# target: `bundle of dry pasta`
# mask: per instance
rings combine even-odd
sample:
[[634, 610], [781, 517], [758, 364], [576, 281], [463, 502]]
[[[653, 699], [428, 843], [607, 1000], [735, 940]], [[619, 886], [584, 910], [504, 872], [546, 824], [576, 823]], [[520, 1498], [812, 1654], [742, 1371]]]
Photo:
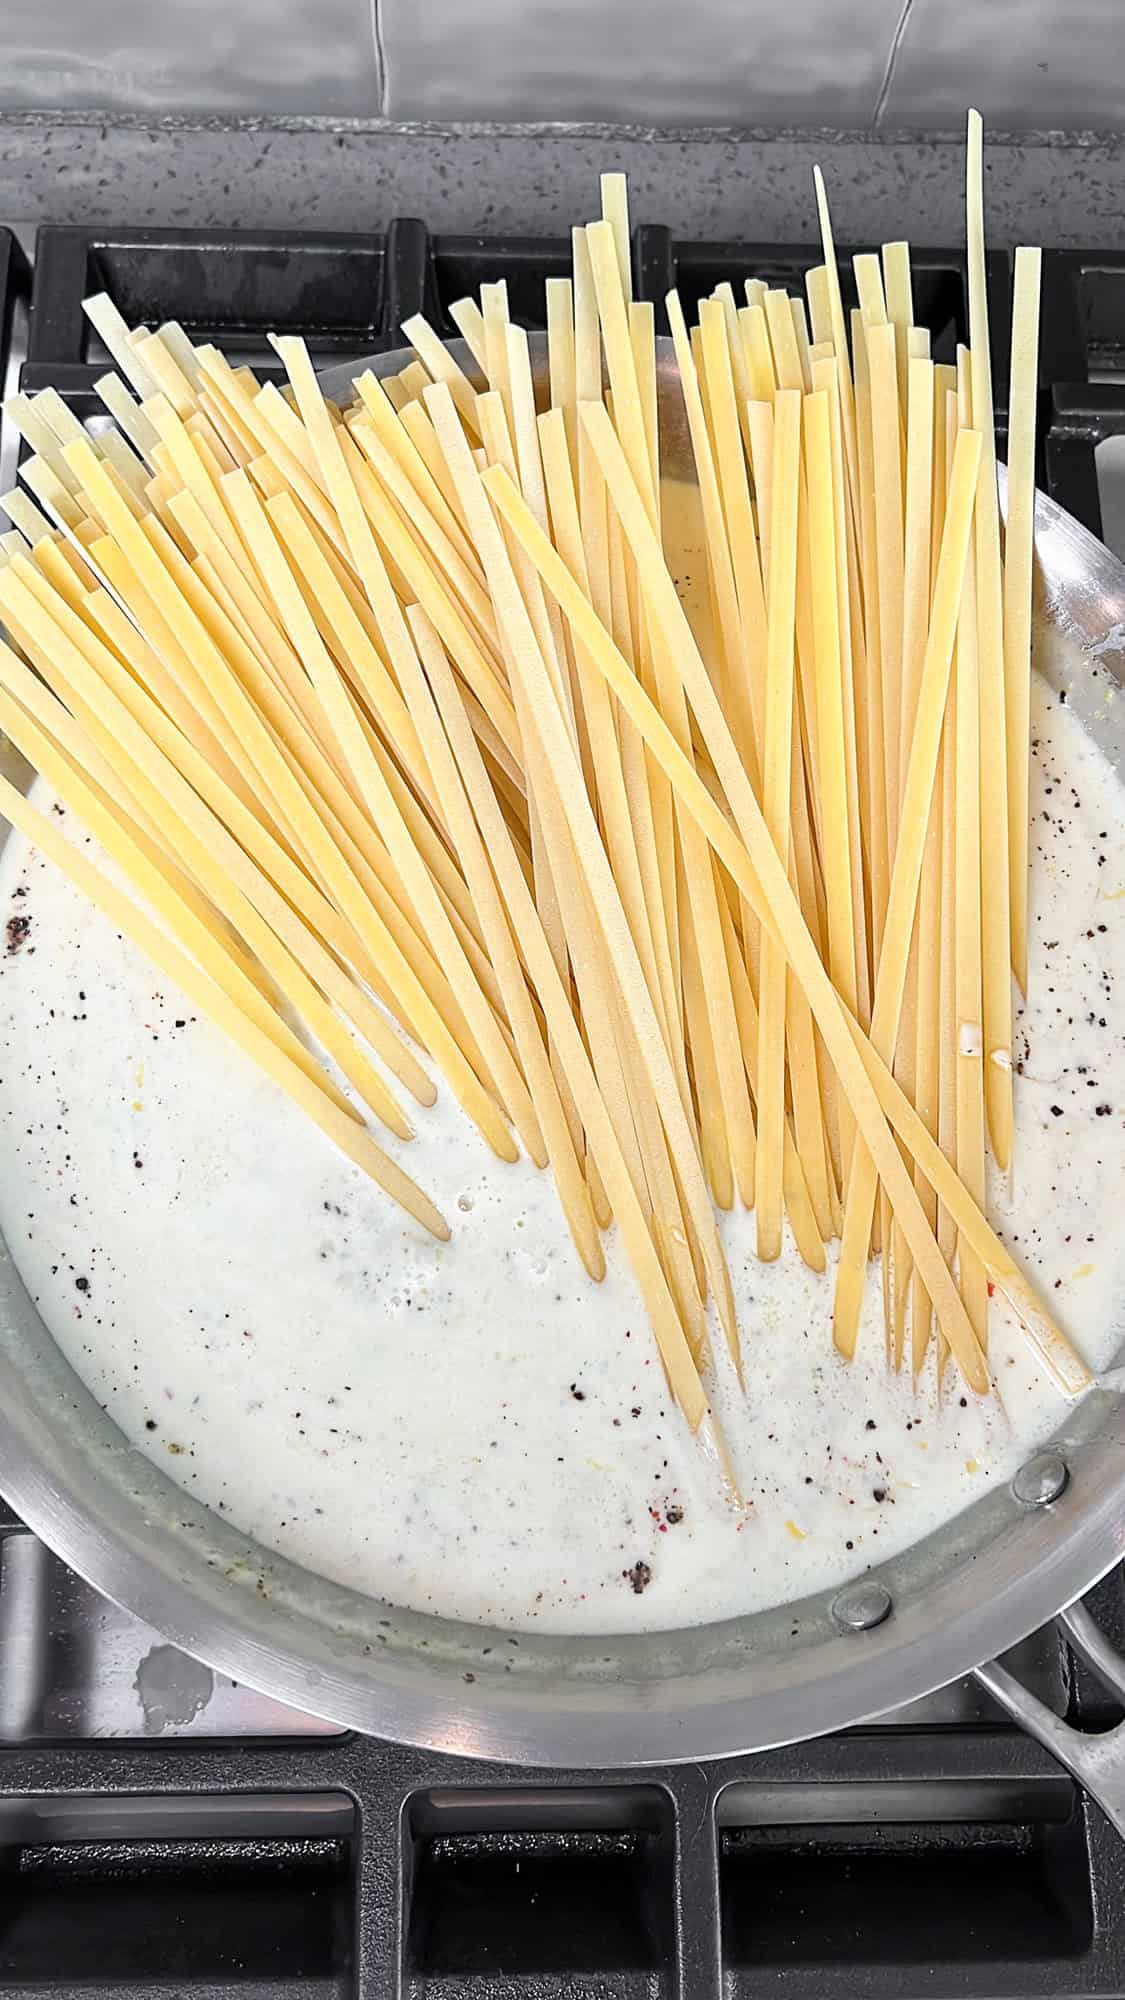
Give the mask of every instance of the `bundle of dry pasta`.
[[0, 804], [411, 1216], [440, 1236], [445, 1222], [363, 1122], [410, 1137], [403, 1094], [431, 1103], [436, 1072], [497, 1155], [550, 1164], [577, 1252], [593, 1279], [604, 1273], [602, 1230], [615, 1223], [647, 1306], [670, 1384], [693, 1426], [704, 1416], [709, 1307], [741, 1360], [717, 1210], [754, 1207], [759, 1255], [777, 1256], [785, 1222], [812, 1267], [837, 1236], [835, 1338], [852, 1352], [873, 1240], [886, 1251], [888, 1344], [901, 1363], [909, 1296], [915, 1369], [936, 1332], [968, 1383], [987, 1392], [987, 1290], [1005, 1292], [1058, 1380], [1077, 1390], [1085, 1373], [983, 1216], [984, 1110], [1001, 1161], [1011, 1130], [1009, 951], [1022, 977], [1026, 958], [1027, 728], [1037, 262], [1017, 262], [1008, 545], [1000, 563], [975, 124], [970, 131], [971, 351], [936, 367], [912, 311], [906, 246], [854, 260], [860, 307], [848, 325], [820, 180], [824, 263], [808, 273], [808, 305], [750, 278], [743, 306], [721, 286], [690, 331], [675, 293], [666, 302], [695, 465], [707, 569], [707, 604], [689, 617], [675, 583], [677, 491], [662, 476], [654, 308], [633, 298], [624, 182], [605, 177], [602, 219], [573, 233], [573, 276], [548, 281], [546, 393], [500, 283], [452, 309], [477, 368], [470, 376], [424, 320], [403, 328], [417, 358], [392, 378], [361, 375], [348, 409], [325, 402], [302, 341], [275, 339], [288, 385], [263, 384], [175, 326], [129, 331], [105, 296], [86, 307], [118, 368], [99, 385], [114, 427], [89, 437], [55, 394], [8, 405], [32, 451], [0, 550], [0, 724], [104, 847], [114, 883], [7, 785]]

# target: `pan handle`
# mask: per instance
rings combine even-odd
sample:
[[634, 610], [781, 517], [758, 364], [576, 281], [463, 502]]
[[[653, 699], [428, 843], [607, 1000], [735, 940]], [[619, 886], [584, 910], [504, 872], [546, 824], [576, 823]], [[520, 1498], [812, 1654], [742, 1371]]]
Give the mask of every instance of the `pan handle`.
[[[1015, 1721], [1046, 1746], [1083, 1786], [1101, 1808], [1118, 1833], [1125, 1837], [1125, 1722], [1101, 1734], [1088, 1733], [1071, 1726], [1025, 1688], [1008, 1669], [995, 1661], [977, 1667], [975, 1677]], [[1111, 1645], [1081, 1600], [1059, 1614], [1056, 1621], [1070, 1645], [1110, 1692], [1125, 1703], [1125, 1658]]]

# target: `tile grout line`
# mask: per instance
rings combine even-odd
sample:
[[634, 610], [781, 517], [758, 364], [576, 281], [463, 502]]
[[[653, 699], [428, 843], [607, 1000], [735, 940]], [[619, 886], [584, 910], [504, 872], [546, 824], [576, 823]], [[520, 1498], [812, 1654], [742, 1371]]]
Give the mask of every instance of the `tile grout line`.
[[[873, 113], [873, 128], [881, 128], [905, 35], [915, 0], [904, 0], [892, 39]], [[372, 0], [372, 5], [377, 5], [379, 0]]]
[[382, 17], [382, 0], [370, 0], [370, 15], [373, 50], [376, 65], [379, 99], [379, 116], [384, 120], [387, 116], [388, 80], [386, 54]]

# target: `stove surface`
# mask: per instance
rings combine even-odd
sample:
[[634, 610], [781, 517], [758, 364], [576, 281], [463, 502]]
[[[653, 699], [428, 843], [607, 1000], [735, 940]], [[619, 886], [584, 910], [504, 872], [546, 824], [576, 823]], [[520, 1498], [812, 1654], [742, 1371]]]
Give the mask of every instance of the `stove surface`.
[[[94, 1592], [11, 1516], [0, 1515], [0, 1991], [7, 2000], [85, 1995], [294, 2000], [299, 1995], [504, 2000], [786, 1995], [786, 2000], [954, 2000], [954, 1996], [1125, 1996], [1125, 1848], [1071, 1779], [968, 1681], [858, 1731], [728, 1763], [631, 1772], [547, 1772], [486, 1765], [355, 1737], [212, 1673]], [[570, 268], [565, 241], [431, 237], [407, 219], [372, 237], [41, 228], [36, 242], [0, 230], [0, 326], [7, 385], [58, 388], [84, 420], [95, 415], [94, 379], [107, 365], [79, 310], [86, 293], [107, 288], [131, 322], [179, 318], [194, 337], [214, 338], [233, 359], [274, 374], [265, 328], [305, 333], [322, 366], [397, 344], [400, 320], [422, 308], [448, 332], [447, 305], [485, 280], [507, 274], [514, 316], [537, 324], [544, 276]], [[1125, 256], [1049, 252], [1044, 273], [1041, 484], [1125, 551]], [[676, 242], [664, 228], [643, 227], [633, 242], [639, 291], [659, 302], [674, 281], [690, 302], [728, 275], [792, 280], [813, 258], [805, 249]], [[1108, 1727], [1119, 1715], [1051, 1626], [1018, 1647], [1008, 1663], [1057, 1712], [1087, 1726]], [[916, 258], [916, 298], [942, 360], [966, 334], [964, 256], [925, 250]], [[1115, 1573], [1088, 1600], [1111, 1637], [1125, 1642], [1125, 1578]], [[1005, 354], [1009, 266], [991, 259], [994, 352]], [[14, 473], [16, 440], [0, 434], [0, 482]], [[1006, 385], [997, 382], [997, 419], [1003, 443]]]

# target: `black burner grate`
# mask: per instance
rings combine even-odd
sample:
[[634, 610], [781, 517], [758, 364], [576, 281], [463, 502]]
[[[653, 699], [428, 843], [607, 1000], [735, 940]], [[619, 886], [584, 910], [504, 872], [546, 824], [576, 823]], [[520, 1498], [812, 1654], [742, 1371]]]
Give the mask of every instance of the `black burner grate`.
[[[1045, 482], [1049, 492], [1099, 536], [1103, 530], [1095, 462], [1095, 449], [1109, 438], [1125, 434], [1125, 314], [1125, 253], [1054, 252], [1044, 254], [1040, 385], [1047, 399], [1045, 443]], [[1095, 379], [1115, 374], [1118, 380]]]
[[[1005, 1723], [983, 1694], [910, 1712], [894, 1724], [719, 1765], [596, 1774], [496, 1767], [332, 1733], [294, 1717], [274, 1735], [202, 1736], [218, 1698], [180, 1740], [132, 1741], [99, 1732], [81, 1670], [117, 1656], [99, 1647], [118, 1613], [96, 1606], [0, 1507], [0, 1992], [9, 2000], [84, 1995], [196, 1999], [533, 2000], [713, 2000], [785, 1995], [787, 2000], [973, 2000], [973, 1996], [1125, 1997], [1125, 1848], [1046, 1753]], [[264, 330], [304, 333], [322, 365], [399, 344], [398, 324], [420, 308], [446, 333], [451, 302], [504, 275], [516, 319], [541, 326], [543, 278], [570, 271], [567, 241], [430, 237], [423, 224], [405, 219], [370, 237], [42, 228], [37, 244], [23, 387], [55, 386], [83, 418], [97, 409], [92, 383], [108, 365], [79, 308], [86, 293], [106, 289], [130, 323], [173, 319], [264, 373], [277, 373]], [[1094, 448], [1125, 427], [1125, 388], [1088, 379], [1120, 361], [1125, 335], [1125, 259], [1067, 254], [1047, 258], [1041, 371], [1044, 481], [1060, 502], [1099, 528]], [[813, 248], [679, 242], [662, 226], [641, 226], [633, 239], [638, 291], [658, 305], [676, 282], [689, 309], [718, 282], [756, 273], [798, 289]], [[915, 301], [942, 360], [968, 335], [964, 255], [927, 250], [915, 255]], [[1020, 1649], [1020, 1673], [1062, 1712], [1103, 1725], [1113, 1714], [1051, 1628]], [[1005, 429], [1010, 264], [999, 255], [989, 265], [999, 433]], [[6, 344], [27, 269], [17, 243], [0, 230], [0, 312]], [[1099, 1619], [1121, 1640], [1125, 1594], [1119, 1573], [1094, 1594]]]
[[30, 281], [29, 265], [18, 240], [11, 230], [0, 226], [0, 358], [0, 370], [6, 375], [7, 361], [12, 345], [13, 332], [16, 316], [26, 302]]
[[[268, 378], [279, 373], [265, 330], [305, 334], [316, 357], [325, 364], [397, 345], [402, 320], [423, 309], [444, 334], [455, 332], [447, 308], [485, 281], [506, 276], [513, 316], [530, 329], [543, 326], [543, 279], [570, 272], [570, 247], [566, 239], [432, 237], [420, 221], [398, 218], [383, 232], [358, 235], [99, 230], [50, 224], [39, 231], [24, 380], [27, 389], [55, 386], [85, 418], [98, 408], [92, 385], [109, 361], [81, 312], [82, 297], [106, 289], [130, 324], [180, 319], [194, 339], [213, 340], [238, 362], [247, 361]], [[1041, 478], [1049, 492], [1097, 533], [1102, 532], [1094, 454], [1098, 443], [1125, 432], [1125, 384], [1091, 379], [1125, 360], [1125, 253], [1050, 252], [1046, 255], [1040, 380], [1043, 394]], [[663, 328], [662, 298], [674, 282], [690, 316], [699, 298], [726, 278], [737, 284], [749, 273], [801, 290], [804, 270], [820, 255], [815, 246], [681, 242], [660, 225], [641, 225], [634, 234], [634, 264], [639, 295], [654, 301]], [[965, 259], [963, 252], [922, 249], [913, 258], [917, 317], [932, 331], [935, 358], [949, 360], [968, 333]], [[1010, 261], [1004, 253], [989, 255], [989, 279], [997, 432], [1003, 450], [1007, 399], [1006, 362], [1010, 321]], [[854, 303], [849, 250], [839, 256], [846, 307]], [[20, 250], [6, 234], [0, 265]]]
[[[1125, 1992], [1122, 1845], [1044, 1750], [988, 1718], [977, 1726], [876, 1728], [723, 1764], [632, 1772], [554, 1773], [486, 1765], [358, 1738], [122, 1744], [12, 1743], [0, 1749], [0, 1990], [6, 1995], [218, 1995], [269, 2000], [316, 1994], [372, 2000], [537, 2000], [566, 1995], [578, 2000], [720, 2000], [720, 1995], [786, 1996], [786, 2000], [972, 2000], [972, 1996], [1119, 1996]], [[1066, 1666], [1054, 1637], [1056, 1674]]]
[[[372, 237], [334, 235], [226, 234], [184, 231], [100, 231], [53, 225], [40, 230], [25, 381], [29, 390], [51, 385], [74, 400], [92, 394], [93, 382], [109, 361], [80, 311], [83, 296], [106, 289], [130, 324], [178, 319], [195, 339], [211, 340], [258, 366], [276, 367], [264, 331], [304, 334], [318, 358], [339, 359], [398, 345], [401, 321], [421, 309], [448, 336], [456, 333], [448, 307], [490, 280], [506, 278], [512, 316], [529, 329], [544, 327], [544, 279], [571, 273], [571, 248], [567, 239], [431, 237], [421, 222], [402, 218]], [[815, 246], [681, 242], [660, 225], [641, 225], [634, 234], [634, 264], [638, 294], [656, 303], [661, 331], [666, 331], [662, 301], [671, 285], [678, 284], [690, 319], [699, 299], [720, 282], [758, 275], [802, 293], [804, 271], [820, 257]], [[935, 358], [953, 361], [956, 341], [968, 339], [964, 253], [925, 249], [913, 253], [916, 315], [934, 334]], [[988, 264], [994, 352], [1003, 363], [1008, 348], [1010, 269], [1006, 255], [995, 253]], [[856, 303], [848, 249], [839, 256], [846, 309]], [[996, 409], [1001, 430], [1006, 418], [1006, 380], [1001, 366], [996, 371]]]

